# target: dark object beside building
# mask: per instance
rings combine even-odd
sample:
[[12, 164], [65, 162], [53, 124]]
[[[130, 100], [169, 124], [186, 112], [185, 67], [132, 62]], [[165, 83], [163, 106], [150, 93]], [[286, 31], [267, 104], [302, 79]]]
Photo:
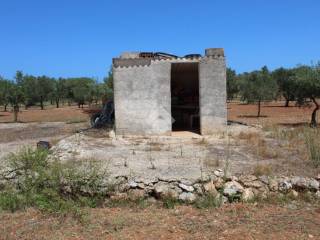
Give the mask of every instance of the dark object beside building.
[[40, 141], [38, 142], [37, 143], [37, 147], [38, 149], [42, 149], [47, 150], [51, 148], [51, 144], [47, 141]]
[[101, 111], [92, 115], [90, 120], [91, 124], [91, 127], [96, 128], [100, 128], [105, 126], [112, 127], [114, 123], [114, 105], [113, 101], [109, 101], [103, 105], [103, 107]]

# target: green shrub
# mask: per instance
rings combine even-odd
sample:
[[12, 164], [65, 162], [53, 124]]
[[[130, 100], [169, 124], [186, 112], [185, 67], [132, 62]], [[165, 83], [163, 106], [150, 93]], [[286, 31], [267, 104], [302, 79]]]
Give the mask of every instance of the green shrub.
[[24, 202], [24, 197], [20, 194], [16, 193], [12, 191], [2, 191], [4, 192], [0, 192], [0, 210], [5, 210], [13, 212], [20, 209], [24, 207], [25, 203]]
[[206, 194], [201, 197], [197, 198], [196, 202], [194, 204], [195, 207], [201, 209], [216, 208], [221, 206], [222, 204], [222, 194], [215, 196], [212, 194]]
[[161, 200], [162, 200], [163, 206], [165, 208], [170, 209], [174, 209], [176, 205], [180, 204], [180, 201], [176, 198], [173, 196], [171, 196], [170, 194], [166, 196], [163, 196]]
[[5, 183], [4, 191], [0, 191], [0, 210], [7, 210], [14, 211], [28, 207], [35, 207], [42, 211], [53, 213], [71, 213], [75, 216], [82, 216], [80, 207], [95, 207], [99, 205], [107, 194], [108, 189], [104, 184], [107, 174], [95, 161], [91, 160], [72, 163], [62, 163], [56, 160], [49, 160], [47, 151], [39, 149], [35, 150], [29, 148], [25, 148], [16, 154], [12, 154], [8, 157], [5, 169], [8, 169], [2, 173], [0, 177]]

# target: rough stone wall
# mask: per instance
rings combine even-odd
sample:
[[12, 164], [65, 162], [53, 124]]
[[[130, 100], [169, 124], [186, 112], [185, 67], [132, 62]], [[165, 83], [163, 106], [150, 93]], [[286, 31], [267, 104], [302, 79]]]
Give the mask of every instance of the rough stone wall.
[[227, 120], [226, 93], [226, 71], [225, 60], [223, 56], [211, 56], [202, 58], [199, 65], [199, 74], [200, 108], [200, 119], [201, 135], [209, 135], [221, 130], [226, 126]]
[[127, 134], [132, 135], [169, 134], [171, 131], [171, 105], [170, 82], [171, 63], [164, 61], [153, 61], [150, 66], [115, 67], [113, 68], [114, 78], [114, 90], [116, 129], [116, 133], [122, 135]]

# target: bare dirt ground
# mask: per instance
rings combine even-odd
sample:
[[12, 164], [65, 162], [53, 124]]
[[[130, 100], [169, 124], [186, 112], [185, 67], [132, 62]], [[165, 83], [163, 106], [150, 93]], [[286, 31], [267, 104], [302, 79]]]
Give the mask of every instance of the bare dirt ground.
[[[55, 108], [55, 106], [46, 106], [44, 110], [42, 110], [38, 107], [31, 107], [27, 110], [25, 110], [21, 107], [19, 112], [18, 117], [19, 122], [25, 123], [32, 122], [83, 122], [88, 120], [88, 114], [83, 111], [88, 109], [88, 105], [83, 108], [85, 109], [79, 108], [76, 106], [62, 106], [59, 108]], [[0, 110], [0, 123], [11, 123], [13, 120], [13, 115], [11, 111], [4, 112]]]
[[298, 205], [244, 204], [238, 204], [226, 205], [217, 209], [200, 210], [190, 206], [180, 206], [173, 209], [166, 209], [160, 206], [154, 205], [145, 208], [137, 207], [119, 207], [90, 209], [85, 223], [80, 223], [75, 219], [68, 217], [67, 218], [44, 215], [37, 211], [31, 209], [22, 212], [1, 214], [0, 223], [0, 239], [6, 240], [21, 239], [67, 239], [71, 240], [80, 239], [146, 239], [150, 240], [167, 239], [193, 239], [246, 240], [252, 239], [259, 240], [273, 239], [286, 240], [320, 239], [320, 207], [307, 204]]
[[[257, 105], [250, 104], [236, 103], [228, 103], [228, 119], [230, 120], [237, 121], [249, 124], [253, 124], [266, 125], [275, 124], [287, 126], [293, 126], [302, 125], [310, 122], [311, 118], [311, 114], [313, 110], [314, 106], [313, 105], [302, 107], [296, 107], [294, 102], [290, 103], [290, 107], [283, 107], [285, 102], [279, 101], [275, 102], [266, 103], [262, 104], [261, 113], [261, 117], [257, 119]], [[318, 122], [320, 118], [318, 115]]]
[[[151, 175], [150, 166], [154, 164], [167, 176], [178, 173], [169, 167], [175, 166], [180, 169], [185, 168], [187, 162], [191, 163], [190, 168], [192, 174], [198, 176], [202, 174], [199, 165], [199, 160], [205, 165], [215, 168], [224, 168], [228, 159], [232, 173], [253, 172], [260, 168], [275, 174], [314, 176], [318, 171], [307, 160], [303, 152], [303, 143], [298, 143], [294, 146], [289, 146], [282, 141], [272, 138], [265, 138], [265, 132], [258, 128], [239, 126], [230, 139], [225, 135], [204, 139], [199, 136], [195, 138], [186, 138], [188, 143], [180, 139], [182, 133], [174, 134], [172, 138], [161, 144], [157, 138], [149, 139], [131, 139], [119, 140], [106, 138], [106, 134], [99, 130], [68, 138], [80, 129], [88, 127], [88, 106], [81, 110], [76, 106], [65, 106], [58, 109], [51, 106], [42, 111], [37, 107], [31, 108], [27, 111], [23, 110], [19, 117], [22, 123], [0, 123], [0, 158], [10, 152], [15, 151], [25, 145], [33, 145], [40, 140], [47, 140], [55, 144], [61, 139], [71, 142], [61, 148], [67, 157], [95, 158], [97, 157], [106, 161], [113, 159], [112, 167], [124, 168], [122, 172], [131, 170], [123, 167], [127, 162], [136, 171], [135, 166], [144, 166]], [[312, 108], [282, 107], [284, 102], [265, 104], [262, 108], [262, 114], [268, 117], [254, 118], [257, 109], [255, 105], [247, 105], [236, 103], [228, 104], [228, 115], [230, 120], [256, 125], [282, 125], [287, 123], [290, 127], [308, 122]], [[10, 121], [13, 117], [11, 112], [0, 112], [0, 122]], [[134, 150], [135, 156], [131, 155]]]
[[[297, 125], [310, 122], [311, 117], [311, 113], [313, 109], [313, 105], [305, 107], [296, 107], [294, 102], [290, 103], [290, 107], [283, 107], [284, 103], [285, 102], [280, 101], [276, 102], [273, 102], [262, 104], [261, 113], [262, 117], [258, 118], [256, 117], [257, 113], [257, 106], [252, 104], [245, 104], [237, 102], [228, 103], [228, 119], [231, 120], [251, 124], [281, 124], [285, 125], [289, 124], [293, 125]], [[19, 121], [24, 122], [68, 122], [66, 121], [77, 122], [86, 121], [88, 118], [88, 114], [86, 114], [86, 110], [88, 110], [88, 106], [84, 106], [84, 110], [75, 106], [62, 106], [58, 109], [53, 106], [47, 106], [45, 110], [42, 110], [38, 107], [32, 107], [27, 110], [20, 108]], [[5, 123], [12, 122], [13, 116], [10, 111], [6, 112], [0, 111], [0, 122]], [[320, 119], [319, 115], [317, 119]]]
[[20, 149], [28, 146], [35, 147], [38, 140], [48, 141], [53, 144], [57, 143], [58, 141], [75, 133], [79, 129], [87, 127], [87, 123], [70, 123], [68, 124], [64, 122], [45, 122], [43, 123], [0, 123], [0, 159], [4, 157], [11, 152], [15, 152]]

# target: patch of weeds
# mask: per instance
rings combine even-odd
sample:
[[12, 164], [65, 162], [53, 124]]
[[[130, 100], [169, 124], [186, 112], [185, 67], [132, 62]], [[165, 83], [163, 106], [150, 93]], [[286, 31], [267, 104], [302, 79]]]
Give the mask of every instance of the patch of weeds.
[[307, 150], [308, 158], [315, 167], [320, 167], [320, 131], [316, 129], [306, 129], [304, 132], [304, 139]]
[[209, 141], [205, 138], [200, 139], [202, 140], [196, 142], [195, 144], [201, 145], [204, 146], [208, 146], [209, 145]]
[[301, 201], [313, 204], [317, 203], [320, 204], [320, 199], [317, 197], [316, 197], [315, 193], [309, 192], [310, 191], [307, 191], [299, 193], [299, 195], [298, 199], [302, 200]]
[[4, 210], [14, 212], [18, 210], [23, 208], [25, 204], [24, 203], [24, 197], [20, 194], [16, 193], [12, 191], [2, 191], [4, 192], [0, 192], [0, 210]]
[[221, 206], [223, 201], [223, 195], [220, 194], [215, 196], [212, 194], [206, 194], [198, 198], [194, 204], [195, 207], [201, 209], [203, 209], [216, 208]]
[[254, 199], [255, 202], [271, 204], [276, 205], [283, 205], [287, 204], [293, 200], [294, 200], [293, 196], [289, 194], [276, 193], [272, 193], [265, 196], [261, 195], [256, 195]]
[[176, 206], [181, 203], [178, 199], [170, 195], [166, 195], [168, 196], [161, 197], [163, 198], [161, 199], [163, 207], [167, 209], [174, 209], [175, 207]]
[[23, 148], [20, 152], [10, 155], [7, 160], [5, 169], [1, 173], [0, 178], [5, 185], [4, 189], [0, 192], [0, 210], [15, 211], [30, 207], [34, 207], [44, 212], [63, 215], [70, 214], [82, 222], [85, 215], [83, 207], [95, 207], [101, 204], [106, 195], [107, 187], [102, 184], [107, 176], [94, 161], [90, 161], [64, 164], [56, 160], [49, 160], [47, 151], [43, 149], [39, 149]]
[[103, 206], [111, 208], [118, 207], [127, 207], [132, 208], [136, 207], [142, 209], [146, 208], [151, 204], [143, 197], [139, 197], [134, 199], [130, 198], [112, 199], [108, 199]]

